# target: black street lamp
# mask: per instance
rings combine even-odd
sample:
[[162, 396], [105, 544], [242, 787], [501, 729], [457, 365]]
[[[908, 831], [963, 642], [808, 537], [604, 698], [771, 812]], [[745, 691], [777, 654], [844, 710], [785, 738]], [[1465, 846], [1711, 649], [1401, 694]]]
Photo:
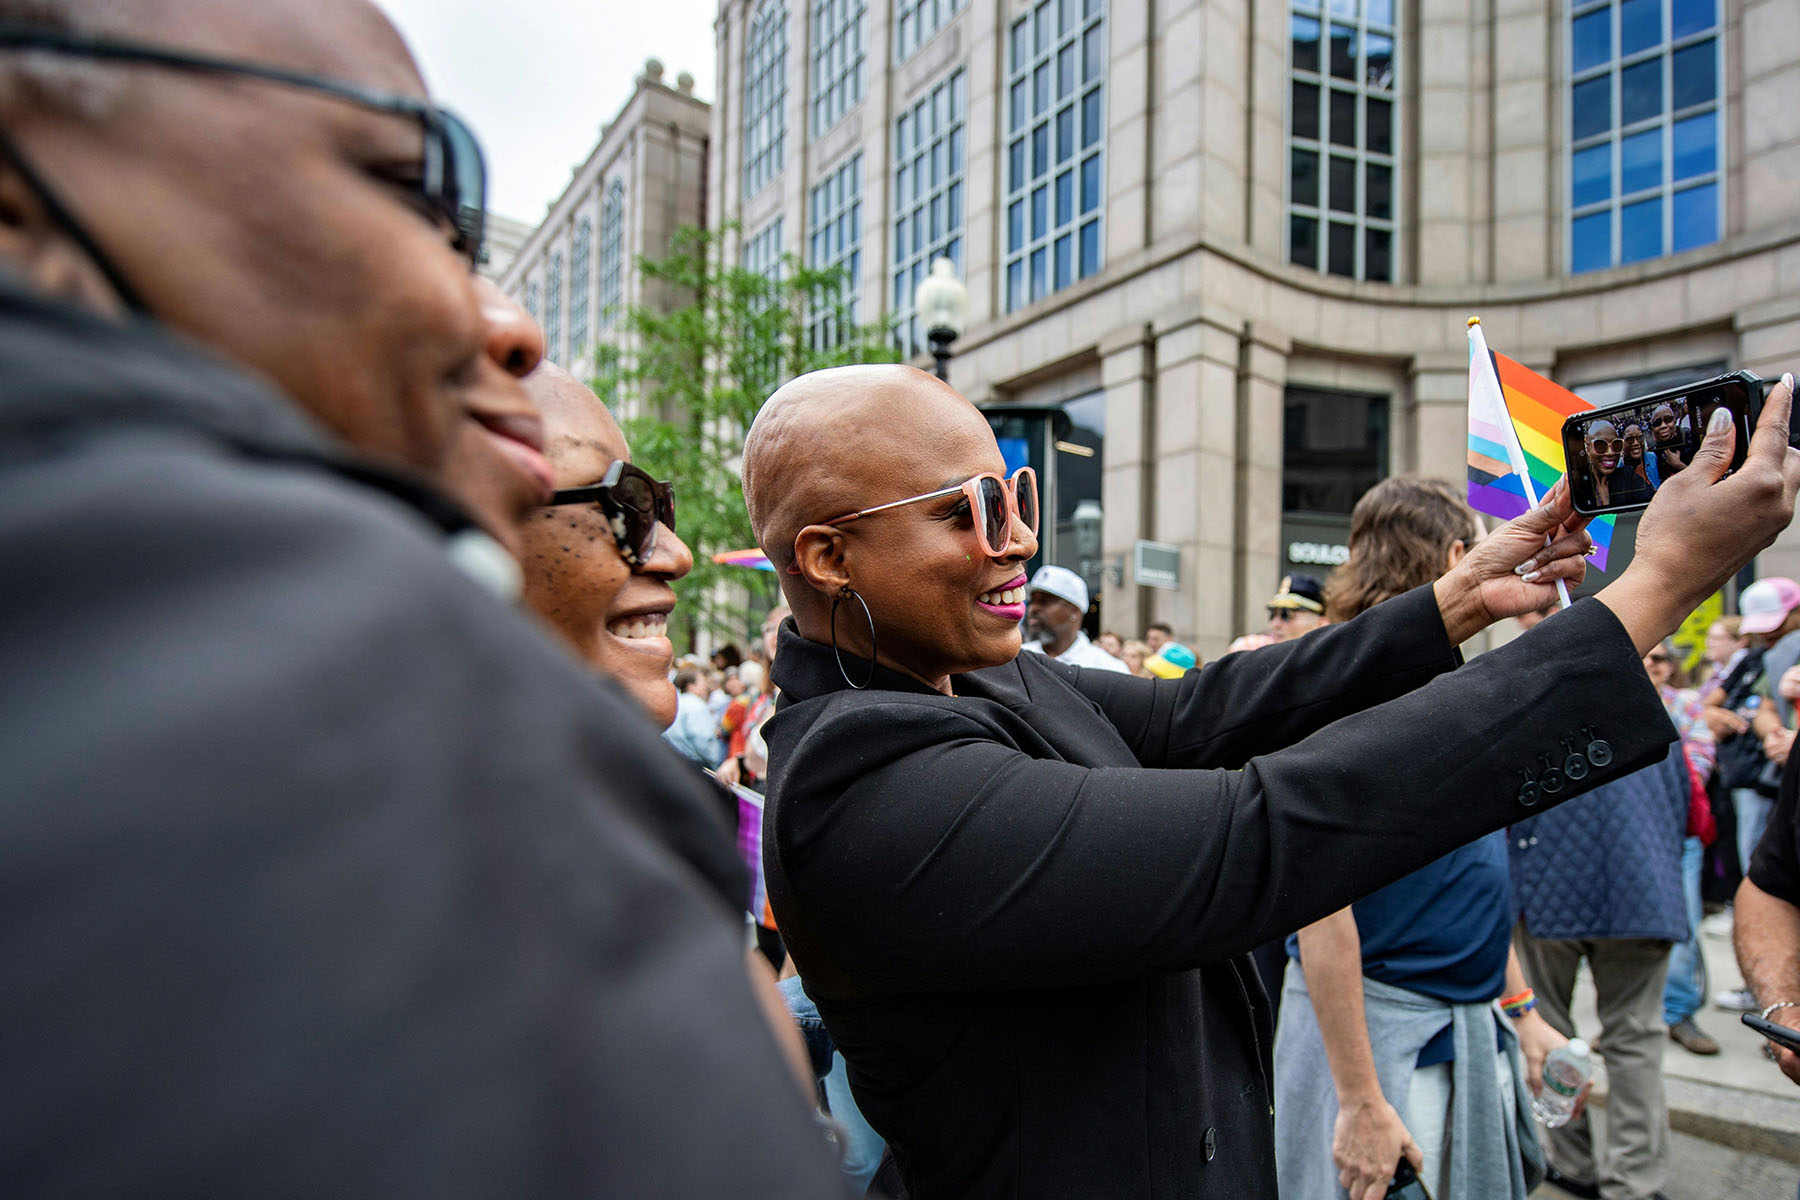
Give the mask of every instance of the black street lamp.
[[930, 274], [916, 287], [914, 299], [918, 323], [927, 331], [927, 339], [935, 360], [935, 373], [939, 379], [948, 382], [948, 367], [951, 344], [963, 333], [967, 303], [967, 289], [956, 276], [954, 265], [950, 259], [940, 257], [931, 263]]

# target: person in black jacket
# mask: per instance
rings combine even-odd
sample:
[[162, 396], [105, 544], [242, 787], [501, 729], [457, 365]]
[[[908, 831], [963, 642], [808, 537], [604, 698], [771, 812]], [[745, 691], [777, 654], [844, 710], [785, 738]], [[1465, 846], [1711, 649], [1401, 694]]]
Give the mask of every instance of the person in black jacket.
[[915, 1197], [1269, 1196], [1274, 1191], [1266, 1003], [1244, 952], [1278, 933], [1306, 924], [1509, 820], [1658, 759], [1673, 736], [1640, 655], [1791, 519], [1800, 455], [1784, 449], [1789, 390], [1776, 388], [1745, 468], [1722, 482], [1732, 435], [1722, 431], [1643, 520], [1634, 565], [1601, 595], [1463, 668], [1454, 647], [1493, 620], [1545, 605], [1556, 579], [1580, 578], [1587, 539], [1560, 485], [1541, 507], [1487, 537], [1446, 576], [1338, 625], [1165, 682], [1074, 669], [1018, 652], [1025, 563], [1035, 551], [1035, 493], [1028, 473], [1009, 478], [986, 419], [947, 386], [910, 367], [853, 367], [815, 373], [784, 386], [760, 412], [745, 446], [745, 489], [753, 523], [793, 609], [773, 671], [785, 700], [767, 729], [771, 768], [764, 846], [769, 890], [783, 935], [849, 1069], [858, 1105], [889, 1144]]
[[499, 492], [536, 496], [532, 417], [517, 383], [539, 352], [485, 317], [470, 268], [480, 252], [480, 151], [432, 106], [396, 33], [361, 0], [303, 6], [0, 0], [0, 578], [0, 796], [0, 971], [0, 1172], [8, 1194], [841, 1196], [835, 1166], [744, 973], [741, 862], [709, 799], [625, 699], [477, 581], [505, 587], [518, 569], [437, 487], [461, 492], [473, 449], [492, 471], [508, 448], [479, 441], [486, 416], [521, 451]]

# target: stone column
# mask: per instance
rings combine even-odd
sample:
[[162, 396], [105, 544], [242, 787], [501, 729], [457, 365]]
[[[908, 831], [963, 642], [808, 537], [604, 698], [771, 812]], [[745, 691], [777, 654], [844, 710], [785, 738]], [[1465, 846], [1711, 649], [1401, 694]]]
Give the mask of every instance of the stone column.
[[[1768, 379], [1778, 379], [1782, 373], [1800, 368], [1800, 296], [1791, 295], [1737, 312], [1733, 323], [1739, 336], [1739, 365]], [[1780, 575], [1800, 579], [1800, 530], [1791, 525], [1757, 560], [1758, 576]]]
[[1150, 327], [1136, 324], [1115, 331], [1100, 339], [1101, 383], [1105, 393], [1106, 440], [1102, 484], [1102, 555], [1108, 563], [1122, 563], [1122, 571], [1116, 578], [1110, 570], [1103, 576], [1102, 603], [1108, 625], [1134, 637], [1150, 619], [1148, 596], [1129, 578], [1134, 542], [1147, 535], [1151, 490], [1155, 476], [1154, 441], [1155, 359]]
[[[1285, 389], [1291, 341], [1284, 331], [1263, 321], [1250, 321], [1244, 326], [1239, 383], [1240, 411], [1238, 454], [1237, 604], [1232, 615], [1233, 636], [1263, 628], [1256, 618], [1279, 580], [1281, 561], [1281, 528]], [[1208, 650], [1224, 650], [1224, 644]]]

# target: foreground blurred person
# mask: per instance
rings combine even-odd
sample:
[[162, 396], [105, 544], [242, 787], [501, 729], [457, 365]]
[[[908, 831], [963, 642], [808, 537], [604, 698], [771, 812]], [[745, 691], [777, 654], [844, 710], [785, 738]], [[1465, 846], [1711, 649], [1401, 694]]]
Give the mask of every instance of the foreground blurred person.
[[[1275, 1191], [1266, 1008], [1245, 953], [1540, 807], [1661, 757], [1673, 734], [1638, 657], [1791, 520], [1800, 453], [1785, 454], [1789, 388], [1775, 388], [1745, 467], [1720, 483], [1730, 452], [1728, 424], [1643, 518], [1634, 563], [1594, 600], [1462, 668], [1454, 647], [1491, 622], [1550, 602], [1553, 580], [1581, 578], [1588, 541], [1560, 485], [1540, 508], [1488, 536], [1445, 576], [1341, 624], [1168, 681], [1074, 668], [1019, 651], [1021, 565], [1036, 552], [1034, 480], [1025, 471], [1010, 477], [986, 419], [947, 386], [909, 367], [856, 367], [817, 372], [786, 384], [761, 411], [745, 444], [745, 490], [753, 524], [793, 609], [773, 672], [785, 701], [767, 727], [771, 768], [764, 866], [782, 934], [848, 1066], [861, 1111], [889, 1142], [914, 1197], [1268, 1196]], [[1537, 759], [1587, 729], [1595, 765], [1583, 783], [1545, 774]]]
[[[1566, 1041], [1537, 1012], [1510, 942], [1512, 909], [1505, 833], [1496, 829], [1302, 930], [1292, 940], [1274, 1050], [1276, 1154], [1282, 1200], [1333, 1200], [1347, 1190], [1351, 1200], [1380, 1200], [1404, 1154], [1437, 1200], [1501, 1200], [1524, 1197], [1543, 1177], [1543, 1155], [1529, 1107], [1547, 1054]], [[1453, 570], [1480, 536], [1475, 517], [1455, 487], [1439, 479], [1403, 475], [1379, 482], [1358, 501], [1352, 514], [1348, 561], [1334, 573], [1325, 593], [1326, 617], [1336, 624]]]
[[[0, 570], [8, 579], [0, 627], [7, 680], [0, 748], [0, 880], [8, 899], [0, 924], [0, 1171], [9, 1195], [833, 1195], [836, 1176], [753, 998], [743, 968], [741, 915], [695, 876], [721, 829], [631, 705], [451, 563], [458, 556], [488, 583], [505, 584], [504, 555], [424, 479], [452, 488], [494, 525], [549, 486], [518, 377], [536, 364], [534, 342], [498, 334], [472, 279], [483, 202], [479, 152], [458, 125], [430, 105], [399, 37], [366, 3], [1, 3], [0, 55]], [[506, 460], [517, 470], [486, 501], [461, 486]], [[478, 424], [514, 449], [465, 437]]]

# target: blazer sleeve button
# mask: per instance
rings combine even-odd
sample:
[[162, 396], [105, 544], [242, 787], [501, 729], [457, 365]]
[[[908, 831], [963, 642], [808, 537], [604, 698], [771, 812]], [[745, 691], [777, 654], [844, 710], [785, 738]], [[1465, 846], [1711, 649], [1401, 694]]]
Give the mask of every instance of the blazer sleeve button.
[[1204, 1157], [1206, 1161], [1210, 1162], [1215, 1158], [1217, 1137], [1216, 1128], [1208, 1126], [1204, 1132], [1203, 1145]]

